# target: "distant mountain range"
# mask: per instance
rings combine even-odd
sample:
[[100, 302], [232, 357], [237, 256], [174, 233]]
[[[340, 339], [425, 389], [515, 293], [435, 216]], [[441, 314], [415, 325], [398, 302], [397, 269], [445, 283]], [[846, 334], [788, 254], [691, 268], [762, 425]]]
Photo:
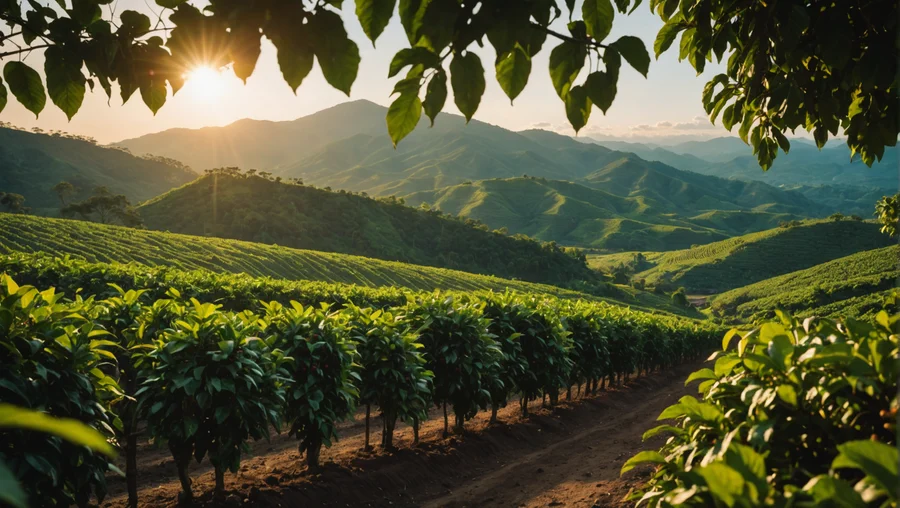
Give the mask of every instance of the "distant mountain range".
[[96, 145], [88, 141], [5, 128], [0, 128], [0, 191], [22, 194], [26, 199], [25, 205], [37, 213], [56, 213], [61, 203], [51, 187], [64, 180], [72, 183], [77, 190], [70, 200], [82, 199], [91, 194], [96, 186], [107, 186], [112, 192], [124, 194], [134, 203], [151, 198], [174, 187], [184, 184], [196, 178], [197, 174], [175, 161], [152, 160], [136, 157], [124, 151]]
[[791, 139], [791, 148], [788, 154], [780, 153], [769, 171], [765, 172], [760, 169], [750, 147], [735, 137], [722, 137], [704, 141], [690, 141], [664, 147], [646, 144], [578, 138], [583, 141], [591, 142], [613, 149], [632, 152], [647, 160], [658, 161], [680, 169], [726, 178], [761, 181], [776, 186], [851, 186], [865, 188], [897, 189], [900, 182], [898, 171], [898, 153], [896, 147], [886, 147], [883, 159], [869, 168], [857, 158], [851, 160], [848, 147], [840, 143], [830, 143], [820, 151], [810, 140], [799, 138]]

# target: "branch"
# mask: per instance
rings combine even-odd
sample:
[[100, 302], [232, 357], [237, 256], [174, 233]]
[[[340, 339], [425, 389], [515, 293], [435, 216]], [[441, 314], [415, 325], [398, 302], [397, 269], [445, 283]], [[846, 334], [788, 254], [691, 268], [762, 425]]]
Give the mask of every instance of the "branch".
[[574, 38], [557, 32], [537, 23], [531, 22], [533, 27], [561, 40], [578, 44], [593, 46], [593, 47], [606, 49], [608, 46], [597, 42], [592, 39], [583, 40]]
[[39, 44], [41, 45], [31, 46], [24, 48], [17, 49], [17, 50], [0, 53], [0, 59], [10, 56], [16, 55], [32, 51], [33, 50], [47, 48], [54, 46], [54, 44]]

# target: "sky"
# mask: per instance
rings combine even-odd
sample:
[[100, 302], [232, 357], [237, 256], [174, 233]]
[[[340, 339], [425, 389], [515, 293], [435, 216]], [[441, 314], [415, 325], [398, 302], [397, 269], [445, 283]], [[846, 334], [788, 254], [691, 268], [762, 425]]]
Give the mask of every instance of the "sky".
[[[229, 68], [217, 72], [201, 70], [154, 116], [142, 102], [138, 92], [123, 106], [116, 89], [110, 101], [100, 89], [87, 95], [81, 109], [71, 122], [50, 101], [37, 119], [11, 97], [0, 119], [25, 128], [39, 127], [95, 137], [102, 144], [178, 127], [194, 128], [225, 125], [244, 118], [267, 120], [292, 120], [349, 100], [366, 99], [387, 106], [395, 79], [387, 79], [388, 65], [395, 52], [408, 44], [396, 15], [374, 46], [364, 35], [354, 14], [355, 1], [343, 3], [343, 17], [350, 36], [360, 47], [362, 62], [349, 98], [328, 85], [316, 66], [294, 95], [283, 79], [277, 65], [274, 47], [264, 39], [262, 52], [254, 73], [244, 85]], [[677, 62], [677, 47], [652, 62], [646, 79], [623, 62], [616, 100], [605, 116], [596, 107], [581, 135], [605, 139], [611, 138], [644, 141], [706, 138], [728, 134], [721, 125], [711, 126], [701, 104], [701, 92], [706, 81], [721, 69], [722, 65], [708, 65], [704, 74], [698, 77], [688, 62]], [[494, 52], [488, 43], [483, 49], [475, 48], [487, 70], [487, 89], [475, 118], [512, 130], [540, 128], [574, 135], [566, 120], [563, 104], [552, 88], [548, 72], [549, 52], [558, 42], [549, 37], [541, 54], [535, 57], [528, 86], [512, 105], [493, 77]], [[617, 15], [609, 42], [623, 35], [633, 35], [642, 39], [652, 55], [652, 43], [663, 22], [644, 3], [632, 16]], [[117, 11], [132, 9], [148, 13], [157, 6], [150, 0], [118, 0]], [[35, 51], [24, 60], [37, 70], [43, 67], [42, 55]], [[451, 97], [444, 110], [457, 113]], [[561, 21], [558, 30], [566, 31]]]

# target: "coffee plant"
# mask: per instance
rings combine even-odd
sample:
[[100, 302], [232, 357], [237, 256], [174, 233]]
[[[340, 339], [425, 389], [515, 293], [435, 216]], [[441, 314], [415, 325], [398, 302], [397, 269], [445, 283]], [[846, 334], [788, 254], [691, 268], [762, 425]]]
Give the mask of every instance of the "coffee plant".
[[693, 506], [896, 506], [899, 486], [896, 431], [897, 391], [900, 317], [882, 311], [873, 323], [809, 318], [801, 322], [779, 311], [779, 321], [769, 322], [747, 333], [732, 331], [723, 339], [723, 350], [714, 354], [715, 366], [692, 373], [687, 382], [699, 380], [700, 399], [687, 395], [660, 415], [660, 420], [675, 419], [677, 424], [659, 426], [645, 433], [645, 439], [663, 432], [672, 435], [659, 451], [642, 452], [625, 463], [624, 472], [643, 462], [659, 465], [647, 486], [630, 496], [654, 506], [686, 505]]
[[224, 474], [227, 469], [236, 474], [249, 439], [268, 438], [269, 426], [280, 426], [285, 379], [279, 365], [284, 359], [282, 353], [258, 337], [258, 319], [250, 313], [235, 314], [220, 312], [217, 306], [192, 300], [190, 307], [182, 318], [154, 344], [154, 350], [149, 353], [148, 376], [138, 394], [147, 408], [147, 421], [153, 435], [167, 442], [176, 463], [184, 497], [189, 500], [193, 495], [187, 469], [192, 455], [199, 463], [207, 454], [215, 469], [215, 498], [224, 498]]
[[335, 318], [326, 304], [319, 308], [292, 302], [289, 308], [275, 302], [264, 304], [268, 323], [265, 333], [275, 335], [273, 345], [281, 349], [286, 357], [282, 366], [292, 383], [285, 392], [284, 417], [289, 427], [289, 434], [300, 439], [299, 452], [305, 453], [310, 470], [318, 470], [320, 452], [323, 445], [329, 447], [337, 437], [336, 423], [352, 414], [359, 395], [357, 385], [360, 381], [359, 374], [354, 371], [355, 348], [351, 342], [341, 321]]

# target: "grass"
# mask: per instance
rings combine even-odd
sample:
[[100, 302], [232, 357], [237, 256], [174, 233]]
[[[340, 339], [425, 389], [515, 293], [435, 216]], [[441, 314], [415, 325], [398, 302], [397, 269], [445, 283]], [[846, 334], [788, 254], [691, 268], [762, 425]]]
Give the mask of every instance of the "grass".
[[599, 300], [649, 311], [658, 310], [693, 317], [703, 317], [698, 312], [674, 306], [668, 298], [622, 286], [615, 289], [616, 296], [611, 298], [598, 297], [554, 286], [438, 268], [367, 258], [358, 256], [298, 249], [248, 242], [126, 228], [79, 221], [6, 214], [0, 213], [0, 254], [29, 253], [43, 253], [59, 257], [70, 256], [94, 263], [118, 264], [135, 263], [146, 266], [174, 268], [183, 271], [203, 270], [219, 273], [245, 274], [251, 277], [267, 277], [280, 280], [311, 281], [354, 285], [373, 288], [394, 287], [416, 290], [499, 291], [509, 290], [554, 295], [560, 297]]
[[799, 315], [846, 315], [850, 317], [862, 317], [881, 308], [885, 295], [895, 288], [900, 274], [900, 246], [894, 246], [861, 252], [821, 264], [814, 267], [769, 279], [724, 293], [713, 298], [709, 309], [714, 315], [746, 320], [769, 319], [777, 307]]
[[[715, 294], [744, 286], [773, 277], [808, 268], [838, 258], [859, 252], [887, 246], [894, 242], [879, 231], [878, 225], [872, 222], [852, 221], [811, 220], [794, 227], [771, 229], [683, 250], [663, 253], [643, 253], [648, 262], [643, 266], [638, 267], [633, 277], [646, 280], [649, 285], [682, 286], [690, 293]], [[608, 255], [588, 255], [588, 263], [592, 268], [607, 271], [620, 263], [628, 265], [634, 259], [635, 251]]]

